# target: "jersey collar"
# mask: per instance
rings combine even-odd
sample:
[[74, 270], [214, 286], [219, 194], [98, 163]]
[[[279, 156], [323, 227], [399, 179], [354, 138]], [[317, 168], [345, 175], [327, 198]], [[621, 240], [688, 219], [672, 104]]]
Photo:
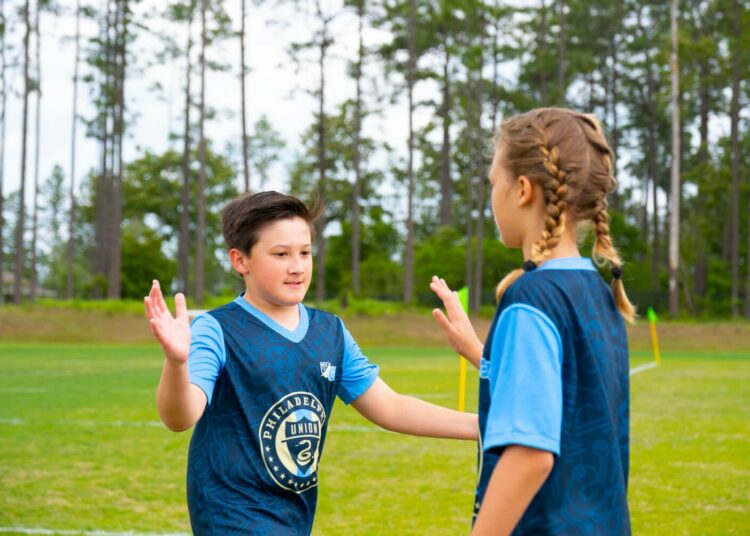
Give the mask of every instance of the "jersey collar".
[[233, 301], [268, 327], [280, 335], [295, 343], [299, 342], [305, 337], [309, 324], [307, 309], [302, 303], [298, 304], [299, 310], [299, 321], [295, 330], [289, 330], [252, 305], [244, 299], [244, 293], [242, 293]]
[[597, 271], [591, 259], [587, 257], [565, 257], [563, 258], [556, 258], [547, 260], [538, 267], [537, 270], [548, 270], [552, 269], [563, 270], [578, 270]]

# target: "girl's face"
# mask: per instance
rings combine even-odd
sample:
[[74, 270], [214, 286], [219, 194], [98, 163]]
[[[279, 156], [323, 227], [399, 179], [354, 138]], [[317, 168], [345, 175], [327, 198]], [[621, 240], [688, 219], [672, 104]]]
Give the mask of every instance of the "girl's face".
[[522, 241], [518, 200], [518, 180], [511, 175], [505, 164], [504, 155], [504, 146], [496, 148], [490, 170], [489, 179], [491, 186], [491, 206], [493, 214], [500, 236], [501, 242], [512, 249], [522, 246]]

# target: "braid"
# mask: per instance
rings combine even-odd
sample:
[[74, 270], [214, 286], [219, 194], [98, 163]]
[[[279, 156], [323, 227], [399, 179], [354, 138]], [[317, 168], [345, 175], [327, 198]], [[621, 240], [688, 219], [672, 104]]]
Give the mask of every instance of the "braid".
[[[609, 217], [606, 208], [606, 199], [600, 203], [600, 208], [592, 218], [595, 231], [595, 239], [593, 249], [593, 258], [600, 265], [608, 261], [612, 269], [613, 277], [611, 285], [616, 304], [622, 316], [630, 323], [634, 323], [636, 315], [635, 308], [627, 296], [621, 276], [623, 263], [617, 251], [612, 242], [609, 232]], [[619, 277], [614, 275], [619, 272]]]
[[[528, 271], [548, 259], [559, 244], [569, 224], [574, 225], [578, 222], [592, 221], [595, 232], [593, 259], [600, 265], [608, 262], [612, 269], [612, 285], [615, 301], [620, 312], [625, 319], [632, 322], [636, 311], [626, 296], [622, 280], [622, 261], [611, 240], [606, 197], [616, 186], [613, 170], [613, 153], [606, 139], [601, 125], [595, 116], [558, 108], [542, 108], [508, 119], [503, 124], [496, 142], [498, 149], [503, 142], [506, 168], [514, 178], [524, 176], [543, 190], [545, 206], [544, 223], [541, 235], [531, 248], [531, 256], [523, 266]], [[499, 300], [510, 285], [524, 274], [524, 270], [518, 269], [509, 273], [497, 287], [496, 295]]]
[[[566, 228], [566, 204], [565, 199], [568, 189], [566, 184], [567, 174], [559, 165], [559, 148], [555, 146], [551, 148], [547, 148], [547, 136], [544, 126], [536, 124], [535, 129], [541, 138], [538, 149], [542, 156], [542, 164], [547, 176], [538, 182], [543, 187], [546, 203], [545, 225], [540, 238], [533, 244], [532, 249], [531, 261], [537, 265], [546, 260], [558, 244]], [[508, 287], [525, 273], [523, 269], [518, 269], [511, 272], [502, 279], [496, 290], [496, 298], [498, 303]]]
[[543, 185], [546, 202], [546, 209], [545, 228], [539, 241], [535, 243], [532, 252], [532, 260], [539, 262], [545, 260], [559, 243], [561, 237], [565, 230], [565, 212], [566, 208], [565, 197], [567, 193], [567, 187], [566, 183], [567, 173], [558, 165], [559, 155], [559, 150], [556, 146], [549, 149], [542, 144], [540, 151], [544, 157], [543, 165], [550, 177]]

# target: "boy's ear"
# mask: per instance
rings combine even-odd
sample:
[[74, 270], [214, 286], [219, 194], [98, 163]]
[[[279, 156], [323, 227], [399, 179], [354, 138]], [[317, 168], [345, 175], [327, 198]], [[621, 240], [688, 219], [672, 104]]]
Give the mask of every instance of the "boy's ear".
[[229, 255], [232, 266], [234, 270], [243, 276], [250, 272], [246, 262], [248, 257], [239, 250], [235, 248], [229, 250]]

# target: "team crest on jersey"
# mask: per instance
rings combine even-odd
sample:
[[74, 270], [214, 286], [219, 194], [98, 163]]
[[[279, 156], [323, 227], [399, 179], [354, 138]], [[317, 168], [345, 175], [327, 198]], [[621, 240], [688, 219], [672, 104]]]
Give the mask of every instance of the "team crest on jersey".
[[262, 421], [259, 432], [261, 447], [266, 468], [275, 482], [282, 488], [299, 493], [317, 485], [317, 472], [320, 449], [321, 433], [326, 420], [326, 412], [319, 400], [309, 392], [295, 392], [285, 396], [268, 410]]
[[336, 371], [337, 367], [329, 362], [320, 362], [320, 368], [322, 377], [327, 379], [332, 382], [335, 381]]

